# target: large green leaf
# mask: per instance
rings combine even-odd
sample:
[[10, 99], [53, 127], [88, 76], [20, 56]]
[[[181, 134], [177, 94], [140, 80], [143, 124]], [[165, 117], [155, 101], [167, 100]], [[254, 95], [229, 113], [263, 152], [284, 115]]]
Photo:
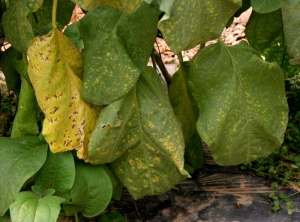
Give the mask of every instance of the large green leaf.
[[201, 43], [204, 43], [210, 40], [218, 38], [221, 34], [227, 22], [242, 5], [242, 1], [240, 0], [185, 0], [186, 1], [179, 0], [175, 0], [174, 4], [172, 8], [170, 18], [159, 23], [159, 28], [162, 32], [164, 38], [173, 52], [179, 53], [181, 51], [190, 49]]
[[196, 122], [199, 116], [199, 111], [197, 105], [194, 100], [188, 88], [188, 74], [191, 62], [185, 62], [180, 64], [180, 69], [173, 75], [171, 83], [169, 87], [169, 97], [176, 116], [181, 125], [184, 137], [185, 143], [185, 161], [195, 169], [200, 169], [203, 165], [203, 159], [202, 142], [197, 132], [196, 127]]
[[251, 0], [251, 5], [254, 11], [256, 11], [258, 13], [267, 13], [278, 10], [280, 7], [280, 0]]
[[281, 0], [282, 14], [283, 23], [285, 39], [287, 46], [287, 51], [292, 58], [294, 59], [290, 60], [290, 61], [292, 65], [300, 64], [300, 22], [299, 24], [300, 16], [300, 0]]
[[34, 37], [34, 36], [30, 23], [27, 18], [26, 9], [24, 1], [16, 0], [12, 0], [14, 1], [11, 1], [8, 8], [4, 13], [2, 17], [2, 24], [4, 33], [7, 40], [14, 48], [21, 52], [26, 54], [27, 51], [29, 47], [31, 41]]
[[81, 90], [83, 70], [83, 56], [73, 43], [58, 30], [54, 28], [46, 35], [34, 39], [28, 51], [28, 58], [29, 62], [28, 69], [28, 73], [32, 84], [34, 88], [38, 103], [45, 116], [42, 133], [50, 147], [51, 151], [55, 153], [62, 152], [75, 149], [79, 158], [86, 159], [85, 151], [91, 132], [94, 127], [98, 113], [97, 109], [84, 101], [81, 96]]
[[[38, 29], [52, 22], [52, 14], [53, 0], [44, 0], [42, 5], [39, 9], [39, 10], [35, 12], [35, 19], [32, 18], [32, 25], [34, 29]], [[57, 27], [61, 29], [68, 24], [71, 18], [73, 11], [75, 7], [75, 4], [69, 0], [58, 0], [58, 5], [57, 10], [56, 21], [58, 22]]]
[[43, 166], [36, 175], [35, 184], [42, 188], [44, 190], [51, 188], [55, 189], [55, 195], [59, 196], [68, 192], [72, 187], [74, 183], [75, 177], [75, 165], [72, 153], [68, 152], [54, 154], [48, 150], [47, 160]]
[[56, 222], [60, 211], [60, 204], [65, 201], [63, 198], [55, 196], [47, 196], [42, 198], [31, 192], [25, 191], [26, 192], [21, 192], [17, 194], [15, 202], [10, 205], [10, 210], [12, 221], [17, 222]]
[[0, 217], [4, 214], [14, 199], [16, 194], [18, 193], [25, 181], [38, 171], [44, 163], [46, 159], [48, 145], [42, 144], [38, 137], [25, 137], [18, 139], [4, 138], [0, 138], [0, 155], [1, 159], [0, 164], [0, 195], [1, 199], [0, 204]]
[[289, 63], [289, 60], [292, 58], [285, 52], [286, 46], [284, 41], [284, 37], [281, 10], [278, 10], [271, 13], [263, 14], [252, 12], [251, 16], [249, 20], [245, 31], [249, 44], [254, 48], [259, 51], [260, 54], [265, 57], [266, 62], [275, 62], [282, 67], [283, 71], [285, 72], [285, 76], [294, 76], [300, 72], [300, 66], [294, 66]]
[[14, 91], [14, 93], [16, 93], [18, 95], [20, 91], [21, 83], [20, 75], [19, 74], [15, 68], [13, 63], [13, 59], [18, 56], [19, 52], [12, 47], [9, 48], [9, 49], [3, 52], [1, 52], [0, 63], [1, 70], [4, 74], [5, 75], [5, 79], [7, 86], [8, 90]]
[[113, 188], [109, 177], [106, 173], [102, 166], [94, 166], [87, 164], [81, 163], [77, 163], [75, 167], [76, 167], [76, 172], [75, 181], [73, 186], [70, 192], [72, 200], [72, 204], [77, 205], [81, 205], [82, 214], [87, 217], [92, 217], [97, 215], [101, 213], [106, 208], [110, 201], [112, 196], [112, 192]]
[[112, 169], [120, 180], [128, 189], [134, 198], [138, 198], [147, 195], [153, 195], [162, 193], [172, 188], [173, 185], [187, 176], [183, 168], [184, 162], [184, 139], [180, 128], [168, 99], [166, 86], [163, 85], [153, 68], [148, 67], [142, 74], [136, 86], [127, 94], [119, 100], [114, 102], [102, 110], [97, 122], [89, 144], [89, 160], [95, 164], [111, 162]]
[[25, 79], [22, 80], [21, 91], [18, 106], [18, 110], [13, 123], [13, 126], [11, 134], [11, 138], [19, 138], [23, 136], [37, 136], [39, 133], [39, 128], [37, 122], [37, 114], [36, 110], [37, 108], [37, 104], [35, 94], [33, 89]]
[[88, 12], [84, 18], [80, 21], [79, 26], [85, 49], [84, 52], [85, 57], [84, 70], [83, 88], [82, 92], [83, 98], [87, 101], [97, 105], [108, 104], [116, 100], [128, 92], [136, 83], [141, 72], [146, 66], [152, 51], [157, 31], [157, 26], [158, 16], [157, 11], [144, 2], [137, 11], [131, 14], [126, 14], [116, 9], [105, 6], [100, 6]]
[[130, 13], [134, 12], [140, 7], [142, 0], [112, 0], [114, 1], [108, 0], [72, 0], [73, 2], [77, 4], [82, 8], [87, 11], [89, 11], [93, 9], [98, 6], [103, 5], [110, 6], [120, 10], [126, 13]]
[[197, 129], [201, 137], [209, 146], [216, 163], [223, 165], [234, 165], [251, 161], [257, 158], [267, 156], [281, 145], [283, 140], [288, 118], [288, 109], [285, 94], [283, 74], [280, 68], [277, 64], [264, 62], [254, 50], [244, 42], [232, 47], [227, 47], [221, 40], [217, 43], [207, 47], [200, 51], [190, 70], [190, 83], [193, 90], [193, 94], [200, 110], [200, 116], [197, 123]]

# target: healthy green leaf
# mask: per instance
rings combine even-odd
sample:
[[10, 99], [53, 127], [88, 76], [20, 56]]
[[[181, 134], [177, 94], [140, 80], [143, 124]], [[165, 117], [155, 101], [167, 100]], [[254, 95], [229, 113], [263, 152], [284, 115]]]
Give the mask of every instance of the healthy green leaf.
[[21, 192], [17, 194], [15, 201], [10, 206], [10, 210], [12, 221], [17, 222], [56, 222], [60, 211], [60, 204], [65, 201], [63, 198], [55, 196], [48, 196], [41, 198], [35, 194], [26, 190], [25, 192]]
[[69, 191], [72, 187], [74, 183], [75, 177], [75, 166], [73, 156], [71, 152], [66, 152], [54, 154], [52, 152], [48, 151], [47, 159], [44, 165], [39, 171], [36, 176], [35, 183], [41, 187], [43, 191], [44, 190], [51, 188], [55, 189], [56, 193], [54, 194], [57, 196], [64, 194]]
[[73, 215], [78, 212], [84, 207], [80, 205], [78, 205], [64, 204], [63, 207], [63, 209], [67, 216], [69, 216]]
[[97, 215], [101, 213], [106, 208], [110, 201], [112, 196], [112, 185], [108, 176], [102, 166], [94, 166], [87, 164], [80, 163], [76, 163], [76, 173], [74, 185], [70, 191], [72, 200], [72, 204], [77, 205], [82, 205], [82, 214], [87, 217], [92, 217]]
[[258, 13], [267, 13], [278, 10], [280, 7], [280, 0], [251, 0], [251, 5], [254, 11], [256, 11]]
[[146, 195], [151, 195], [160, 194], [172, 188], [175, 183], [187, 177], [187, 174], [183, 168], [184, 163], [184, 142], [181, 130], [168, 99], [166, 86], [161, 82], [157, 74], [153, 68], [147, 67], [141, 76], [136, 86], [127, 94], [119, 100], [105, 107], [100, 114], [89, 144], [89, 161], [94, 164], [107, 163], [113, 161], [111, 168], [117, 176], [135, 199]]
[[179, 53], [184, 50], [187, 50], [196, 46], [197, 45], [219, 37], [228, 21], [235, 12], [242, 6], [242, 0], [212, 0], [208, 1], [204, 0], [188, 0], [184, 1], [180, 0], [176, 0], [172, 8], [170, 19], [159, 22], [159, 28], [172, 51]]
[[235, 165], [245, 162], [249, 162], [257, 158], [267, 156], [281, 145], [283, 140], [288, 118], [288, 109], [286, 101], [283, 77], [282, 72], [279, 66], [273, 63], [264, 62], [256, 52], [244, 42], [232, 47], [227, 47], [221, 40], [217, 43], [209, 46], [200, 51], [190, 70], [190, 84], [192, 88], [192, 92], [200, 110], [200, 116], [197, 123], [197, 129], [201, 137], [209, 146], [216, 163], [220, 165]]
[[1, 159], [0, 164], [0, 194], [1, 198], [0, 205], [0, 217], [5, 213], [9, 206], [13, 201], [16, 195], [20, 190], [25, 181], [37, 172], [45, 162], [47, 154], [47, 150], [48, 146], [41, 143], [38, 137], [27, 137], [16, 139], [6, 138], [2, 137], [0, 140], [0, 155]]
[[267, 62], [275, 62], [282, 67], [283, 71], [285, 72], [285, 76], [294, 76], [300, 72], [300, 65], [296, 66], [291, 65], [288, 61], [292, 58], [285, 52], [286, 46], [284, 41], [284, 37], [281, 10], [278, 10], [271, 13], [261, 14], [254, 12], [253, 11], [247, 24], [245, 32], [249, 43], [252, 47], [259, 51], [262, 56], [264, 56]]
[[203, 159], [202, 142], [197, 132], [196, 127], [196, 122], [199, 116], [199, 111], [197, 105], [194, 100], [188, 88], [188, 74], [191, 62], [185, 62], [180, 64], [180, 69], [172, 76], [172, 80], [169, 89], [169, 97], [177, 119], [181, 124], [182, 131], [184, 136], [185, 144], [185, 161], [195, 169], [200, 169], [203, 165]]
[[[115, 1], [107, 0], [72, 0], [73, 2], [77, 4], [82, 8], [87, 11], [89, 11], [97, 7], [97, 6], [104, 5], [113, 7], [126, 13], [130, 13], [134, 12], [140, 7], [142, 0], [113, 0]], [[149, 17], [149, 18], [153, 19], [150, 17]]]
[[58, 30], [54, 28], [46, 35], [34, 39], [27, 55], [29, 60], [28, 73], [32, 84], [34, 88], [38, 103], [45, 116], [42, 133], [50, 147], [51, 151], [55, 153], [62, 152], [75, 149], [79, 158], [86, 159], [85, 150], [92, 130], [93, 130], [99, 110], [84, 101], [81, 96], [81, 90], [83, 70], [83, 56], [73, 43]]
[[79, 50], [80, 48], [80, 50], [84, 48], [84, 45], [81, 37], [80, 34], [78, 26], [79, 23], [77, 22], [75, 23], [74, 23], [70, 25], [65, 29], [64, 34], [66, 36], [76, 45]]
[[[32, 18], [32, 26], [35, 30], [47, 25], [47, 24], [51, 23], [52, 19], [52, 14], [53, 0], [44, 0], [42, 5], [39, 9], [39, 10], [35, 12], [35, 19]], [[69, 22], [75, 7], [75, 4], [69, 0], [58, 0], [57, 14], [56, 18], [57, 24], [58, 22], [57, 26], [59, 29], [63, 29]]]
[[153, 9], [150, 5], [144, 3], [137, 11], [131, 14], [126, 14], [118, 10], [105, 6], [100, 6], [88, 12], [80, 22], [79, 27], [84, 44], [84, 53], [85, 57], [83, 86], [82, 93], [84, 99], [90, 103], [98, 105], [111, 103], [127, 93], [136, 83], [142, 70], [146, 67], [148, 60], [153, 49], [153, 45], [157, 32], [157, 26], [158, 16], [157, 11]]
[[102, 215], [98, 221], [99, 222], [127, 222], [126, 218], [124, 217], [119, 213], [115, 212], [113, 212], [106, 214]]
[[16, 69], [15, 68], [13, 63], [13, 59], [20, 53], [12, 47], [9, 48], [9, 49], [3, 52], [1, 52], [1, 56], [0, 63], [1, 70], [4, 74], [5, 75], [5, 79], [7, 86], [8, 90], [14, 91], [18, 96], [19, 94], [21, 85], [21, 81], [20, 76]]
[[159, 20], [162, 21], [169, 19], [171, 15], [171, 11], [174, 3], [176, 1], [174, 0], [157, 0], [157, 1], [159, 5], [159, 9], [163, 12], [164, 12], [164, 14], [162, 18]]
[[29, 47], [31, 41], [34, 37], [34, 36], [30, 23], [27, 18], [26, 9], [24, 1], [17, 0], [13, 0], [12, 2], [11, 0], [8, 8], [4, 13], [2, 17], [2, 24], [4, 33], [7, 40], [14, 48], [21, 52], [26, 54], [27, 51]]
[[39, 128], [37, 123], [37, 119], [36, 106], [37, 105], [36, 100], [35, 93], [33, 89], [25, 79], [22, 80], [22, 81], [20, 97], [19, 98], [18, 110], [13, 123], [13, 126], [11, 134], [11, 138], [20, 138], [23, 136], [37, 136], [39, 133]]
[[300, 15], [299, 10], [300, 12], [300, 0], [281, 0], [282, 15], [284, 31], [286, 46], [287, 44], [287, 51], [292, 58], [293, 56], [293, 59], [289, 61], [293, 65], [295, 65], [300, 64], [300, 22], [299, 24]]

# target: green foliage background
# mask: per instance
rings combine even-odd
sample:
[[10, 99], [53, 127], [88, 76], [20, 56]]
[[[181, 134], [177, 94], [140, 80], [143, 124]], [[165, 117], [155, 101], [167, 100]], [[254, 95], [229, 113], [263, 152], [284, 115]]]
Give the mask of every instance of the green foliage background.
[[[134, 198], [164, 193], [203, 165], [201, 138], [207, 143], [216, 162], [221, 165], [235, 165], [268, 156], [282, 145], [288, 119], [288, 107], [285, 94], [284, 78], [298, 74], [300, 69], [299, 22], [300, 0], [208, 0], [145, 0], [119, 0], [115, 1], [101, 0], [11, 0], [1, 2], [1, 37], [11, 44], [10, 49], [1, 51], [0, 65], [6, 79], [9, 90], [13, 90], [18, 97], [19, 105], [12, 131], [12, 138], [0, 138], [0, 168], [3, 172], [0, 179], [0, 196], [5, 198], [0, 201], [0, 217], [10, 208], [11, 217], [17, 221], [24, 221], [22, 215], [27, 208], [30, 221], [39, 221], [35, 215], [44, 214], [51, 221], [55, 221], [61, 206], [66, 214], [73, 214], [80, 210], [87, 217], [98, 215], [105, 209], [112, 197], [119, 198], [124, 185]], [[247, 41], [234, 46], [226, 46], [221, 40], [205, 48], [205, 42], [219, 38], [226, 24], [251, 6], [253, 11], [246, 28]], [[153, 46], [159, 28], [167, 43], [180, 59], [180, 69], [171, 77], [167, 74]], [[87, 13], [82, 20], [61, 31], [69, 21], [76, 2]], [[202, 48], [192, 62], [182, 62], [181, 51], [190, 49], [200, 44]], [[162, 74], [147, 66], [150, 56], [155, 67], [160, 67]], [[5, 182], [13, 179], [17, 181], [12, 185]], [[32, 192], [22, 191], [32, 186]]]

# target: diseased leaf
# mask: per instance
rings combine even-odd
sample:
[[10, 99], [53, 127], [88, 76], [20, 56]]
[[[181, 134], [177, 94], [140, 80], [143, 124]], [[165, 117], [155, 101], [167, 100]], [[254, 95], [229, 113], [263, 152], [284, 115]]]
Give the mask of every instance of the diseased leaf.
[[29, 62], [28, 69], [28, 73], [35, 91], [38, 103], [45, 116], [42, 133], [50, 147], [51, 151], [55, 153], [76, 149], [78, 157], [82, 159], [86, 157], [84, 149], [87, 145], [91, 132], [94, 127], [98, 112], [96, 108], [92, 107], [82, 99], [81, 94], [82, 77], [83, 69], [83, 58], [81, 53], [71, 41], [55, 28], [46, 35], [34, 39], [31, 46], [28, 51], [28, 58]]
[[26, 190], [25, 192], [21, 192], [17, 194], [15, 202], [10, 205], [10, 210], [12, 221], [17, 222], [39, 222], [43, 221], [52, 222], [56, 222], [60, 211], [60, 204], [65, 201], [63, 198], [55, 196], [48, 196], [41, 198], [35, 194]]
[[[35, 30], [47, 25], [48, 24], [52, 22], [52, 14], [53, 0], [43, 0], [43, 3], [39, 10], [35, 12], [35, 18], [36, 19], [32, 18], [32, 26]], [[57, 14], [56, 16], [57, 26], [59, 29], [63, 29], [69, 22], [76, 4], [69, 0], [58, 0]]]
[[196, 122], [199, 116], [199, 111], [197, 105], [194, 100], [188, 88], [188, 72], [192, 62], [185, 62], [180, 64], [180, 69], [172, 76], [172, 80], [169, 89], [169, 97], [177, 119], [181, 124], [182, 131], [184, 136], [185, 144], [185, 162], [192, 166], [195, 169], [200, 169], [203, 165], [203, 159], [202, 142], [197, 132], [196, 127]]
[[43, 2], [43, 0], [26, 0], [24, 1], [26, 6], [30, 11], [35, 12], [42, 6]]
[[115, 1], [107, 0], [72, 0], [73, 2], [77, 4], [82, 8], [87, 11], [89, 11], [97, 7], [97, 6], [104, 5], [113, 7], [126, 13], [132, 13], [134, 12], [140, 7], [142, 0], [113, 0]]
[[300, 22], [299, 24], [300, 15], [299, 10], [300, 12], [300, 0], [281, 0], [282, 15], [284, 32], [285, 40], [287, 47], [287, 51], [289, 55], [294, 58], [289, 62], [293, 65], [295, 65], [300, 64]]
[[35, 94], [33, 89], [25, 79], [23, 79], [22, 82], [21, 91], [19, 100], [17, 113], [14, 119], [13, 126], [11, 134], [11, 138], [20, 138], [23, 136], [37, 136], [39, 133], [39, 128], [37, 122], [37, 117], [36, 106], [37, 106]]
[[252, 47], [259, 51], [260, 54], [264, 57], [267, 62], [275, 62], [282, 67], [283, 71], [285, 72], [285, 76], [294, 76], [300, 72], [300, 65], [296, 66], [291, 65], [288, 61], [292, 58], [285, 52], [286, 48], [284, 38], [281, 9], [271, 13], [261, 14], [254, 12], [253, 11], [247, 24], [245, 32], [249, 43]]
[[77, 205], [81, 205], [82, 214], [87, 217], [92, 217], [97, 215], [101, 213], [106, 208], [110, 201], [112, 196], [112, 185], [109, 177], [106, 173], [102, 166], [94, 166], [87, 164], [80, 163], [76, 163], [76, 172], [75, 181], [73, 186], [70, 192], [72, 200], [72, 204]]
[[278, 10], [280, 7], [280, 0], [251, 0], [251, 5], [254, 11], [256, 11], [258, 13], [267, 13]]
[[180, 128], [168, 99], [166, 87], [162, 83], [153, 68], [147, 67], [141, 76], [137, 84], [128, 94], [104, 108], [99, 117], [89, 144], [89, 159], [91, 163], [96, 164], [107, 163], [111, 162], [111, 168], [120, 180], [127, 188], [134, 198], [138, 198], [147, 195], [151, 195], [160, 194], [172, 188], [174, 184], [188, 176], [183, 168], [184, 162], [184, 139]]
[[0, 216], [2, 216], [6, 211], [15, 198], [15, 196], [20, 190], [25, 181], [28, 179], [38, 171], [44, 163], [46, 159], [48, 146], [42, 143], [41, 142], [38, 137], [26, 137], [15, 139], [0, 137], [0, 154], [1, 158], [0, 165], [0, 194], [1, 198], [0, 205]]
[[227, 47], [221, 40], [217, 43], [209, 46], [200, 51], [190, 70], [190, 84], [192, 88], [193, 94], [200, 110], [200, 116], [197, 123], [197, 129], [201, 137], [209, 146], [216, 163], [220, 165], [234, 165], [251, 161], [257, 158], [267, 156], [280, 146], [283, 140], [288, 118], [288, 109], [285, 94], [284, 84], [282, 72], [279, 66], [273, 63], [264, 62], [256, 52], [244, 42], [232, 47]]
[[3, 52], [1, 52], [1, 56], [0, 63], [1, 70], [5, 76], [5, 80], [7, 85], [8, 90], [14, 91], [18, 96], [20, 92], [21, 82], [20, 76], [19, 74], [15, 68], [13, 63], [13, 59], [18, 56], [18, 53], [20, 52], [16, 51], [13, 47], [10, 47], [9, 49]]
[[175, 0], [174, 4], [172, 8], [170, 18], [159, 23], [159, 28], [162, 33], [164, 38], [171, 50], [177, 53], [194, 47], [197, 45], [219, 37], [231, 16], [242, 6], [242, 0], [213, 0], [209, 1], [203, 0], [188, 0], [184, 1], [180, 0]]
[[1, 23], [2, 23], [4, 33], [7, 40], [14, 48], [21, 52], [26, 54], [27, 51], [29, 47], [31, 41], [34, 37], [34, 36], [30, 23], [27, 18], [27, 14], [25, 5], [24, 1], [16, 0], [12, 0], [14, 1], [10, 1], [8, 9], [3, 14]]
[[48, 150], [47, 160], [43, 166], [36, 175], [35, 184], [39, 186], [44, 190], [51, 188], [55, 189], [55, 196], [59, 196], [69, 191], [72, 187], [74, 183], [75, 177], [75, 165], [72, 153], [68, 152], [54, 154]]
[[116, 100], [128, 92], [136, 83], [140, 74], [147, 64], [153, 48], [153, 44], [157, 33], [157, 26], [158, 16], [157, 11], [145, 3], [134, 13], [130, 14], [126, 14], [110, 7], [100, 6], [89, 12], [85, 16], [79, 23], [79, 28], [84, 44], [84, 53], [85, 57], [83, 85], [82, 94], [84, 99], [89, 102], [96, 105], [109, 104]]

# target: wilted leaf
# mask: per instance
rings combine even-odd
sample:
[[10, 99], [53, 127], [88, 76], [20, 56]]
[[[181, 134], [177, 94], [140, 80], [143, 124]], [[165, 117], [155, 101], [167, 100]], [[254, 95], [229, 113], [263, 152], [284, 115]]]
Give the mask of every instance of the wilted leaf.
[[256, 52], [244, 42], [232, 47], [228, 47], [220, 41], [218, 43], [209, 46], [200, 51], [190, 70], [190, 83], [193, 90], [193, 94], [200, 110], [200, 116], [197, 123], [197, 129], [201, 137], [209, 146], [216, 163], [223, 165], [234, 165], [251, 161], [257, 158], [267, 156], [282, 144], [283, 139], [288, 117], [288, 109], [285, 95], [284, 82], [282, 72], [279, 66], [273, 63], [264, 62]]
[[116, 100], [128, 92], [136, 83], [140, 74], [147, 64], [149, 58], [153, 49], [153, 45], [157, 32], [158, 13], [151, 7], [145, 3], [134, 13], [130, 14], [126, 14], [118, 10], [104, 6], [100, 6], [89, 12], [85, 16], [79, 23], [79, 27], [84, 44], [84, 52], [85, 58], [84, 71], [83, 88], [82, 92], [83, 98], [87, 101], [97, 105], [108, 104]]
[[289, 60], [292, 58], [285, 52], [286, 48], [286, 45], [284, 41], [284, 37], [281, 10], [278, 10], [271, 13], [261, 14], [254, 12], [253, 11], [247, 24], [245, 32], [249, 43], [252, 47], [259, 51], [260, 54], [265, 57], [266, 62], [275, 62], [282, 67], [283, 71], [285, 72], [285, 76], [293, 76], [300, 72], [300, 66], [294, 66], [289, 63]]
[[[32, 19], [32, 26], [35, 30], [40, 28], [52, 22], [52, 14], [53, 0], [43, 0], [43, 3], [39, 10], [35, 12], [35, 19]], [[75, 7], [75, 4], [69, 0], [58, 0], [57, 15], [56, 14], [57, 27], [60, 29], [64, 28], [69, 22], [71, 18], [73, 11]]]
[[256, 11], [258, 13], [267, 13], [278, 10], [280, 7], [280, 0], [251, 0], [251, 5], [254, 11]]
[[299, 24], [300, 16], [300, 0], [281, 0], [282, 13], [283, 25], [284, 29], [285, 41], [287, 45], [287, 51], [291, 57], [295, 58], [289, 61], [292, 63], [290, 64], [295, 65], [300, 64], [300, 22]]
[[38, 103], [45, 116], [42, 133], [49, 145], [52, 152], [56, 153], [75, 149], [79, 158], [85, 158], [85, 153], [84, 148], [87, 144], [95, 123], [97, 116], [97, 111], [82, 99], [81, 94], [81, 87], [82, 83], [81, 79], [83, 70], [83, 58], [81, 53], [71, 41], [56, 29], [52, 29], [47, 35], [35, 38], [28, 52], [29, 65], [28, 66], [28, 73], [35, 91]]
[[166, 87], [163, 85], [154, 69], [148, 67], [142, 74], [136, 86], [127, 94], [119, 100], [109, 105], [102, 110], [91, 138], [89, 145], [89, 156], [90, 162], [95, 164], [113, 162], [111, 165], [113, 170], [117, 176], [130, 192], [135, 199], [146, 195], [151, 195], [160, 194], [172, 188], [175, 183], [187, 177], [187, 174], [183, 168], [184, 162], [184, 142], [181, 130], [168, 99]]
[[18, 139], [14, 139], [1, 137], [0, 140], [0, 155], [1, 159], [0, 164], [0, 195], [1, 199], [0, 204], [0, 216], [2, 216], [6, 211], [15, 198], [15, 196], [20, 190], [25, 181], [28, 179], [38, 171], [44, 163], [46, 159], [48, 145], [42, 144], [38, 137], [25, 137]]
[[73, 2], [77, 4], [82, 8], [87, 11], [89, 11], [97, 7], [97, 6], [104, 5], [113, 7], [122, 11], [126, 13], [130, 13], [134, 12], [140, 7], [142, 0], [112, 0], [114, 1], [108, 0], [72, 0]]
[[13, 61], [14, 58], [17, 57], [19, 52], [17, 51], [12, 47], [9, 48], [9, 49], [1, 53], [1, 57], [0, 62], [1, 71], [4, 73], [5, 79], [7, 86], [8, 90], [14, 91], [17, 95], [19, 94], [21, 85], [21, 81], [19, 73], [17, 71], [14, 66]]
[[112, 185], [110, 180], [104, 169], [100, 166], [94, 166], [87, 164], [79, 163], [75, 165], [76, 171], [75, 181], [73, 186], [70, 192], [72, 200], [72, 204], [77, 205], [81, 205], [82, 214], [87, 217], [91, 217], [95, 216], [99, 214], [104, 210], [105, 210], [111, 199], [112, 195]]
[[178, 120], [181, 124], [182, 131], [184, 136], [185, 144], [185, 161], [195, 169], [200, 169], [203, 165], [203, 158], [202, 143], [196, 129], [196, 122], [199, 116], [199, 111], [197, 105], [194, 100], [188, 88], [188, 74], [191, 63], [189, 62], [185, 62], [180, 64], [180, 69], [172, 76], [172, 80], [169, 89], [169, 97], [176, 116]]
[[48, 153], [46, 162], [36, 175], [35, 184], [39, 185], [43, 190], [51, 188], [55, 189], [55, 195], [59, 196], [69, 191], [72, 187], [74, 183], [75, 177], [75, 166], [73, 156], [71, 152], [67, 152], [54, 154], [49, 151]]
[[48, 222], [56, 222], [60, 211], [60, 204], [65, 201], [63, 198], [55, 196], [48, 196], [41, 198], [35, 194], [26, 190], [25, 192], [21, 192], [17, 194], [15, 202], [10, 205], [10, 210], [12, 221], [17, 222], [39, 222], [43, 221]]
[[10, 1], [8, 9], [5, 11], [2, 17], [2, 24], [4, 33], [7, 40], [14, 48], [21, 52], [26, 54], [27, 51], [30, 45], [31, 40], [35, 37], [34, 36], [30, 23], [27, 18], [26, 9], [24, 1], [16, 0], [12, 0], [14, 1]]
[[37, 136], [39, 133], [39, 128], [37, 122], [37, 111], [36, 113], [37, 106], [35, 94], [33, 89], [25, 79], [22, 80], [22, 81], [20, 97], [19, 98], [18, 108], [17, 113], [14, 120], [11, 134], [11, 138], [20, 138], [23, 136]]
[[221, 34], [227, 22], [242, 5], [242, 0], [212, 0], [208, 1], [204, 0], [175, 0], [174, 4], [172, 8], [170, 19], [159, 22], [159, 28], [163, 35], [165, 40], [173, 51], [177, 53], [192, 48], [201, 43], [204, 43], [210, 40], [218, 38]]

